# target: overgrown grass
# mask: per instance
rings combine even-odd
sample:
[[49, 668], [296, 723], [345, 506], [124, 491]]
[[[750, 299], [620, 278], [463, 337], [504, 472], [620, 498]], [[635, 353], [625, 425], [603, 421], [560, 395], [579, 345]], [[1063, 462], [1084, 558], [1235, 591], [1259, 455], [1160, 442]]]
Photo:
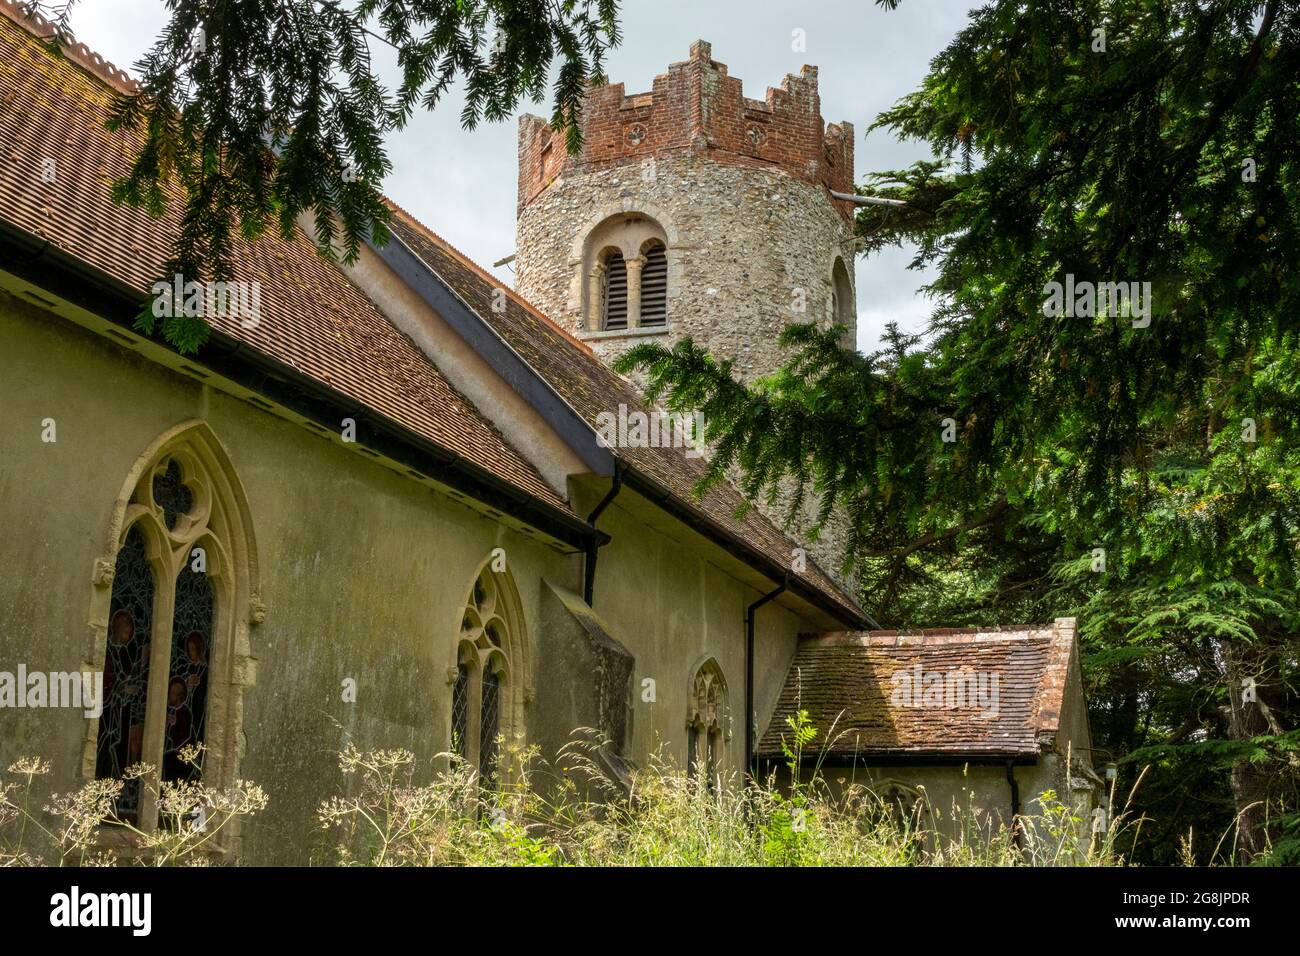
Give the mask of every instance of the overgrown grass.
[[[159, 828], [148, 833], [116, 813], [116, 802], [129, 779], [152, 780], [153, 768], [141, 763], [127, 769], [123, 779], [99, 779], [87, 782], [80, 789], [66, 794], [54, 793], [42, 802], [33, 798], [35, 781], [49, 774], [51, 764], [38, 758], [21, 758], [6, 769], [12, 779], [0, 780], [0, 865], [78, 865], [111, 866], [120, 862], [116, 846], [129, 848], [131, 861], [157, 866], [207, 864], [224, 831], [236, 819], [254, 814], [265, 808], [269, 799], [258, 785], [240, 781], [224, 791], [195, 782], [169, 782], [147, 786], [158, 811]], [[202, 748], [187, 746], [178, 753], [183, 763], [199, 766]]]
[[[529, 748], [504, 746], [500, 782], [485, 789], [471, 768], [451, 754], [436, 755], [437, 771], [428, 783], [416, 783], [417, 759], [410, 751], [344, 749], [339, 758], [342, 788], [318, 806], [315, 865], [465, 865], [692, 866], [1123, 865], [1119, 845], [1131, 845], [1130, 829], [1141, 825], [1119, 814], [1101, 834], [1049, 793], [1013, 830], [975, 806], [902, 808], [861, 785], [833, 786], [818, 770], [799, 780], [797, 759], [790, 760], [794, 784], [778, 787], [774, 779], [748, 785], [738, 774], [690, 777], [661, 754], [625, 779], [614, 774], [602, 758], [603, 741], [592, 732], [581, 732], [550, 765]], [[195, 783], [163, 784], [155, 796], [165, 825], [151, 835], [113, 816], [113, 804], [123, 781], [93, 781], [71, 794], [35, 799], [35, 782], [48, 773], [48, 763], [24, 759], [9, 767], [10, 780], [0, 784], [0, 864], [23, 865], [205, 864], [215, 841], [235, 820], [262, 812], [268, 799], [258, 786], [241, 782], [226, 792]], [[130, 856], [104, 849], [104, 822], [134, 838]], [[147, 768], [133, 768], [131, 774], [148, 777]]]

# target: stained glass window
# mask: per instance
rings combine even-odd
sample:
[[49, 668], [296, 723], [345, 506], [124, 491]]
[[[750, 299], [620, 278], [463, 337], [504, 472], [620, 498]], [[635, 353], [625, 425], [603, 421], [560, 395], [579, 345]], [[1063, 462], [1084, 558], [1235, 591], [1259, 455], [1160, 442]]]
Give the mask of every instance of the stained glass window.
[[152, 494], [157, 505], [163, 512], [165, 524], [169, 530], [175, 530], [178, 515], [188, 514], [193, 506], [193, 494], [183, 482], [180, 466], [176, 460], [172, 459], [163, 473], [155, 476], [153, 481]]
[[196, 572], [187, 564], [180, 571], [176, 580], [171, 656], [167, 693], [167, 722], [163, 760], [163, 781], [194, 781], [200, 777], [199, 768], [181, 761], [178, 754], [182, 747], [204, 743], [209, 665], [213, 628], [214, 598], [212, 585], [206, 573]]
[[[145, 538], [138, 528], [132, 527], [117, 555], [111, 597], [104, 669], [103, 704], [97, 735], [96, 778], [120, 779], [127, 767], [142, 761], [147, 699], [150, 649], [155, 585], [148, 557]], [[140, 779], [126, 781], [114, 811], [123, 821], [138, 822], [140, 794]]]
[[[217, 675], [236, 672], [244, 658], [236, 637], [240, 621], [260, 622], [260, 602], [249, 565], [255, 561], [238, 483], [222, 448], [205, 424], [197, 422], [170, 430], [142, 460], [134, 483], [121, 503], [127, 523], [113, 560], [114, 572], [109, 591], [97, 590], [106, 577], [96, 565], [94, 605], [106, 627], [103, 706], [92, 742], [96, 778], [124, 780], [124, 788], [112, 814], [148, 833], [182, 823], [168, 810], [168, 788], [204, 781], [221, 787], [236, 779], [239, 754], [223, 746], [204, 754], [209, 739], [226, 744], [239, 733], [243, 685], [218, 683]], [[138, 780], [126, 781], [124, 775], [135, 764], [149, 768]], [[189, 763], [180, 757], [191, 750], [197, 755]], [[224, 686], [231, 697], [218, 696]]]

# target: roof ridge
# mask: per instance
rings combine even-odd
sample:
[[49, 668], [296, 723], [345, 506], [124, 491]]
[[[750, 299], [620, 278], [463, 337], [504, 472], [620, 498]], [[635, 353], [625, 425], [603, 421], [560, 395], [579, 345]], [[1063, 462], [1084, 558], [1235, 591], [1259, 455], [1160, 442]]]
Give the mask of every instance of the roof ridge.
[[17, 25], [41, 40], [55, 40], [61, 52], [70, 60], [120, 92], [129, 94], [138, 93], [140, 89], [139, 83], [126, 71], [121, 69], [85, 44], [76, 40], [71, 31], [64, 31], [61, 39], [58, 27], [32, 7], [28, 8], [17, 0], [0, 0], [0, 13]]
[[967, 635], [967, 633], [1004, 633], [1009, 636], [1015, 633], [1026, 633], [1032, 631], [1047, 631], [1051, 624], [994, 624], [990, 627], [980, 627], [977, 623], [969, 627], [920, 627], [883, 631], [868, 631], [872, 637], [937, 637]]
[[393, 210], [456, 258], [502, 291], [531, 314], [545, 323], [585, 353], [595, 355], [590, 346], [551, 318], [513, 289], [508, 288], [501, 284], [499, 279], [403, 207], [386, 195], [382, 198]]
[[983, 645], [1052, 645], [1056, 624], [1038, 625], [953, 628], [932, 628], [907, 631], [889, 630], [830, 630], [800, 634], [800, 646], [811, 651], [825, 648], [844, 647], [860, 647], [870, 651], [889, 651], [893, 650], [916, 651], [958, 646]]

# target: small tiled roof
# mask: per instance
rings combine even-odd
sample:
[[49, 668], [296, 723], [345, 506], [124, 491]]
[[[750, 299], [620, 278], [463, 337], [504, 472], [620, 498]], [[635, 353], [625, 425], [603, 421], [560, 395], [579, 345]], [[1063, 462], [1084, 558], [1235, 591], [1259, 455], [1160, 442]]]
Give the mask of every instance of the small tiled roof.
[[[415, 253], [482, 320], [489, 324], [558, 395], [596, 431], [600, 412], [615, 412], [624, 403], [630, 412], [647, 408], [639, 392], [628, 380], [614, 373], [583, 343], [500, 282], [405, 211], [394, 205], [393, 235]], [[736, 517], [745, 499], [726, 481], [715, 486], [701, 499], [692, 494], [706, 467], [703, 459], [687, 457], [684, 447], [620, 447], [612, 450], [620, 459], [647, 477], [704, 525], [710, 525], [755, 547], [774, 563], [826, 597], [855, 621], [862, 621], [861, 608], [809, 557], [804, 571], [793, 570], [797, 542], [783, 532], [758, 510], [750, 507], [743, 517]], [[504, 308], [493, 308], [498, 292], [504, 293]]]
[[818, 736], [804, 754], [862, 758], [908, 756], [967, 758], [1031, 758], [1056, 739], [1074, 641], [1075, 619], [1063, 618], [1048, 626], [998, 629], [945, 629], [911, 632], [882, 631], [829, 633], [800, 642], [773, 715], [757, 749], [758, 757], [782, 758], [782, 741], [792, 738], [789, 719], [804, 709]]
[[[42, 30], [40, 21], [23, 20], [14, 4], [0, 0], [0, 218], [139, 292], [143, 302], [152, 283], [160, 277], [178, 230], [183, 197], [174, 190], [167, 218], [155, 220], [142, 210], [115, 204], [108, 193], [112, 180], [127, 173], [139, 137], [105, 131], [114, 94], [126, 87], [122, 75], [78, 46], [69, 58], [56, 57], [31, 31]], [[531, 464], [450, 383], [416, 345], [397, 330], [372, 301], [335, 266], [321, 259], [303, 234], [285, 243], [272, 231], [254, 243], [236, 241], [236, 279], [260, 282], [261, 321], [249, 330], [234, 318], [214, 319], [214, 328], [310, 377], [503, 480], [549, 506], [571, 515], [568, 507]], [[41, 173], [52, 159], [53, 182], [44, 182]]]

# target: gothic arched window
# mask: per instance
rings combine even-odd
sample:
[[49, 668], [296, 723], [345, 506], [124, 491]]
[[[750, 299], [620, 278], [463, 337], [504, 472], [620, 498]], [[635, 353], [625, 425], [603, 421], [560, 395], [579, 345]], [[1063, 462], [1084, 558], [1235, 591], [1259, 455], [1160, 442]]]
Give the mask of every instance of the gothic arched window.
[[454, 751], [476, 770], [485, 787], [494, 785], [500, 777], [500, 738], [511, 739], [520, 729], [522, 656], [522, 626], [517, 594], [508, 573], [485, 566], [476, 579], [462, 613], [452, 700], [452, 734]]
[[897, 822], [915, 827], [923, 818], [927, 811], [927, 804], [924, 794], [913, 786], [894, 780], [890, 780], [871, 785], [871, 789], [880, 802], [881, 809]]
[[[141, 458], [125, 486], [115, 511], [111, 576], [96, 573], [96, 585], [110, 586], [105, 605], [96, 603], [104, 622], [104, 704], [95, 735], [95, 778], [121, 779], [129, 766], [142, 763], [155, 768], [149, 776], [127, 781], [114, 809], [117, 817], [148, 832], [158, 826], [157, 797], [159, 786], [201, 780], [220, 786], [233, 780], [236, 730], [231, 719], [240, 710], [230, 696], [252, 681], [246, 626], [255, 618], [253, 538], [244, 498], [222, 449], [205, 424], [191, 423], [172, 430]], [[187, 747], [201, 756], [194, 763], [185, 759]]]
[[709, 658], [697, 668], [692, 679], [687, 722], [688, 738], [688, 772], [692, 777], [702, 773], [712, 786], [723, 767], [725, 742], [729, 734], [729, 720], [726, 681], [716, 660]]

